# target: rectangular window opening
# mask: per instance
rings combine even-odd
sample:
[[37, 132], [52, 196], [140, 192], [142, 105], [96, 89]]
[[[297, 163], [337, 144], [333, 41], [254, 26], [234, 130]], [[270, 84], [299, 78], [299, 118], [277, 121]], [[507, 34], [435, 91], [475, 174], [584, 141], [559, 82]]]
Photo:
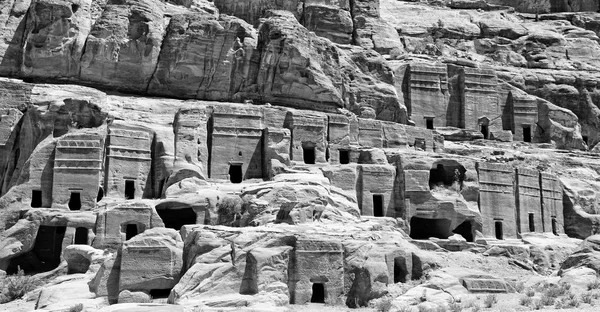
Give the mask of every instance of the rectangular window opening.
[[81, 210], [81, 193], [77, 192], [71, 192], [70, 195], [70, 199], [68, 205], [69, 209], [73, 211]]
[[429, 129], [433, 130], [434, 128], [434, 118], [426, 118], [426, 128]]
[[376, 217], [383, 217], [384, 215], [384, 199], [383, 195], [377, 194], [373, 196], [373, 215]]
[[125, 180], [125, 198], [129, 200], [135, 198], [135, 181], [133, 180]]
[[32, 190], [32, 194], [31, 207], [34, 208], [38, 208], [42, 206], [42, 191], [40, 190]]
[[524, 125], [523, 128], [523, 141], [526, 142], [531, 142], [532, 136], [531, 130], [531, 126], [529, 125]]
[[348, 150], [339, 150], [339, 158], [340, 164], [349, 164], [350, 162], [350, 151]]
[[529, 223], [529, 231], [531, 232], [535, 232], [535, 228], [534, 213], [529, 213], [528, 219]]
[[503, 238], [503, 228], [502, 221], [495, 221], [495, 233], [496, 239], [502, 240]]

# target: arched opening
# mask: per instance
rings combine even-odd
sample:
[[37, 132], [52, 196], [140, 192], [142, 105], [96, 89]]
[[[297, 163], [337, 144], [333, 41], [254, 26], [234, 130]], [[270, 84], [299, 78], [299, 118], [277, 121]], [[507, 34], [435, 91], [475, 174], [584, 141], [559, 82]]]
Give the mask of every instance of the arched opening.
[[126, 240], [128, 240], [132, 238], [138, 234], [138, 228], [136, 224], [127, 224], [126, 227]]
[[557, 221], [556, 217], [552, 217], [552, 232], [554, 235], [558, 235], [557, 222]]
[[502, 221], [495, 221], [495, 235], [496, 239], [502, 240], [503, 238], [503, 226]]
[[131, 199], [135, 199], [135, 181], [133, 180], [125, 180], [125, 199], [129, 200]]
[[88, 243], [88, 234], [89, 232], [87, 228], [81, 227], [77, 227], [79, 228], [76, 228], [74, 240], [74, 244], [83, 244], [87, 245]]
[[104, 195], [104, 192], [102, 187], [99, 187], [97, 196], [96, 201], [98, 202], [102, 200]]
[[230, 182], [233, 183], [241, 183], [243, 179], [243, 177], [242, 164], [230, 164], [229, 170], [229, 174]]
[[303, 145], [302, 147], [303, 151], [303, 155], [304, 163], [307, 164], [315, 164], [316, 157], [315, 153], [315, 149], [314, 146], [307, 146]]
[[466, 169], [461, 165], [457, 162], [453, 161], [446, 161], [443, 163], [437, 163], [433, 169], [430, 169], [430, 174], [429, 183], [430, 189], [434, 189], [437, 186], [451, 186], [455, 185], [458, 190], [462, 189], [462, 183], [465, 177]]
[[156, 210], [158, 214], [163, 221], [166, 228], [171, 228], [179, 231], [183, 225], [190, 224], [196, 224], [196, 214], [193, 209], [189, 207], [180, 209], [158, 209], [158, 205]]
[[339, 150], [339, 158], [340, 164], [349, 164], [350, 162], [350, 151], [348, 150]]
[[32, 194], [31, 207], [33, 208], [37, 208], [42, 207], [42, 191], [40, 190], [32, 190]]
[[442, 239], [447, 239], [450, 235], [450, 229], [451, 221], [447, 219], [428, 219], [417, 217], [412, 217], [410, 223], [411, 228], [410, 233], [410, 237], [414, 239], [427, 239], [431, 237], [434, 237]]
[[373, 194], [373, 215], [376, 217], [383, 217], [384, 215], [384, 196], [380, 194]]
[[68, 204], [69, 209], [73, 211], [80, 210], [81, 208], [81, 194], [78, 192], [71, 192], [70, 194], [70, 198]]
[[530, 213], [528, 214], [529, 230], [531, 232], [535, 232], [535, 228], [534, 213]]
[[403, 257], [396, 257], [394, 260], [394, 283], [404, 283], [407, 281], [408, 269], [407, 271], [406, 259]]
[[473, 242], [474, 241], [473, 237], [472, 228], [471, 222], [468, 220], [462, 223], [453, 230], [453, 232], [460, 235], [464, 238], [469, 242]]
[[531, 126], [529, 125], [523, 125], [523, 141], [526, 142], [531, 142], [532, 133], [531, 132]]
[[325, 285], [322, 283], [313, 283], [312, 286], [312, 290], [311, 303], [325, 303]]

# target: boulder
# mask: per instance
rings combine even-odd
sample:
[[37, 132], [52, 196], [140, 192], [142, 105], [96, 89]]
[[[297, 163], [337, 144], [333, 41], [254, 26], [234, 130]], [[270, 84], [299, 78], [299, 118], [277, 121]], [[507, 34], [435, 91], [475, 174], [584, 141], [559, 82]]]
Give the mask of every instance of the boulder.
[[104, 250], [96, 249], [87, 245], [70, 245], [64, 248], [62, 257], [67, 261], [68, 269], [68, 274], [79, 273], [86, 273], [93, 263], [95, 270], [99, 269], [100, 265], [102, 264], [104, 259], [106, 258]]

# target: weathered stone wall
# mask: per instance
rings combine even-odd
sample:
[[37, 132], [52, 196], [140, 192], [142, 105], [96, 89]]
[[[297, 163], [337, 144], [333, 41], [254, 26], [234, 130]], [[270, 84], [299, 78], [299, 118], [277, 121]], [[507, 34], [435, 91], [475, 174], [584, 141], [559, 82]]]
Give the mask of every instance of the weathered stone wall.
[[427, 127], [428, 118], [433, 127], [456, 125], [460, 122], [454, 119], [459, 116], [453, 116], [453, 111], [448, 109], [450, 97], [448, 90], [448, 78], [446, 65], [432, 65], [421, 63], [414, 63], [409, 65], [409, 92], [410, 104], [407, 104], [408, 112], [416, 126], [423, 128]]
[[479, 162], [477, 166], [480, 188], [480, 209], [483, 221], [483, 234], [487, 237], [499, 237], [500, 233], [496, 230], [496, 226], [501, 226], [503, 238], [517, 238], [516, 210], [513, 186], [514, 182], [514, 170], [510, 165], [493, 163], [487, 163]]
[[543, 220], [544, 232], [553, 232], [556, 234], [564, 234], [565, 223], [563, 211], [563, 189], [562, 184], [556, 175], [546, 172], [541, 172], [542, 206]]
[[395, 205], [396, 195], [393, 193], [395, 184], [396, 168], [390, 165], [359, 165], [359, 171], [360, 187], [357, 191], [359, 206], [362, 215], [367, 216], [381, 216], [396, 217]]
[[[52, 206], [69, 208], [67, 206], [78, 205], [73, 200], [74, 196], [80, 196], [79, 203], [81, 207], [69, 207], [73, 210], [91, 210], [95, 208], [101, 176], [103, 153], [104, 138], [94, 135], [84, 135], [80, 136], [73, 136], [57, 141], [54, 163], [52, 186]], [[80, 195], [73, 195], [77, 193]]]
[[516, 171], [516, 193], [515, 191], [519, 221], [519, 233], [536, 232], [544, 232], [544, 226], [542, 206], [542, 201], [540, 187], [540, 175], [539, 171], [533, 169], [517, 168]]
[[153, 138], [153, 134], [150, 130], [143, 128], [128, 127], [123, 125], [115, 125], [109, 127], [106, 166], [106, 185], [104, 189], [106, 195], [116, 197], [125, 198], [125, 180], [134, 181], [134, 195], [131, 199], [144, 197], [144, 194], [153, 193], [145, 190], [151, 187], [151, 182], [150, 178], [152, 161], [151, 154]]

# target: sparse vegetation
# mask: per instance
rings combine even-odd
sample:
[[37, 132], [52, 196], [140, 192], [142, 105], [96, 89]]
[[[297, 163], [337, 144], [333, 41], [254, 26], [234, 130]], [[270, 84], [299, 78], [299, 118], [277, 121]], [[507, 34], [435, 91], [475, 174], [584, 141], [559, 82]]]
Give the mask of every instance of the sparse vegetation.
[[6, 276], [4, 280], [0, 281], [0, 303], [4, 303], [12, 301], [18, 299], [22, 297], [28, 292], [34, 290], [38, 286], [39, 282], [37, 279], [31, 276], [27, 276], [22, 269], [19, 268], [16, 274]]
[[521, 296], [519, 303], [523, 306], [527, 306], [531, 305], [532, 301], [532, 298], [529, 296], [523, 296], [522, 298]]
[[376, 311], [379, 312], [387, 312], [391, 310], [392, 306], [393, 297], [389, 296], [386, 296], [381, 298], [376, 302], [375, 307]]
[[498, 301], [497, 296], [496, 294], [488, 294], [484, 299], [484, 304], [485, 308], [490, 308], [494, 306]]
[[597, 279], [587, 284], [587, 289], [590, 290], [600, 289], [600, 279]]
[[526, 296], [529, 297], [533, 297], [535, 294], [535, 290], [532, 288], [527, 288], [527, 290], [525, 292]]
[[75, 305], [69, 308], [69, 312], [79, 312], [83, 311], [83, 304], [80, 303]]
[[592, 292], [590, 291], [586, 292], [581, 295], [581, 301], [584, 303], [588, 304], [592, 304], [593, 300]]
[[523, 293], [523, 292], [525, 289], [524, 283], [521, 281], [519, 282], [514, 282], [513, 285], [514, 288], [517, 293]]
[[545, 292], [541, 297], [540, 301], [543, 306], [551, 306], [555, 304], [555, 297], [548, 296]]
[[463, 308], [460, 302], [456, 300], [452, 299], [449, 299], [448, 302], [448, 310], [451, 312], [458, 312], [462, 311]]

